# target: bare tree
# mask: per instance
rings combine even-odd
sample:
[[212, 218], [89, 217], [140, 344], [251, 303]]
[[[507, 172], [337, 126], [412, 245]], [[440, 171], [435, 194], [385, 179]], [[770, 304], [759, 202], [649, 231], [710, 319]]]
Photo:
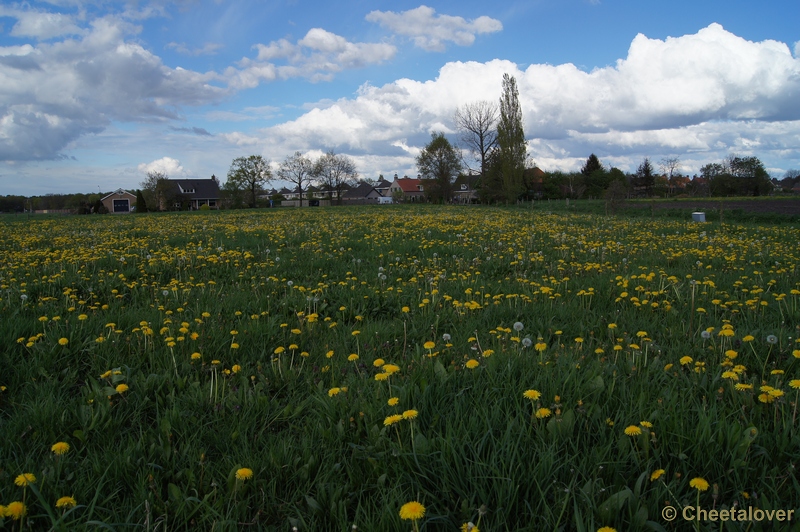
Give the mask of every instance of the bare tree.
[[680, 159], [677, 157], [666, 157], [661, 159], [659, 166], [663, 174], [667, 177], [669, 192], [672, 193], [675, 183], [674, 174], [680, 169]]
[[485, 176], [488, 156], [497, 143], [497, 132], [496, 128], [499, 118], [498, 104], [482, 100], [468, 103], [456, 110], [454, 120], [457, 128], [461, 133], [460, 140], [474, 155], [481, 165], [481, 177]]
[[299, 193], [300, 205], [302, 208], [303, 192], [303, 186], [308, 184], [313, 175], [314, 165], [311, 159], [305, 156], [297, 150], [294, 155], [287, 157], [281, 164], [277, 174], [278, 178], [296, 185]]
[[317, 160], [314, 165], [312, 174], [314, 178], [320, 185], [336, 191], [337, 203], [341, 205], [342, 199], [343, 189], [345, 185], [354, 184], [358, 176], [358, 173], [354, 161], [349, 157], [345, 155], [338, 155], [331, 149]]

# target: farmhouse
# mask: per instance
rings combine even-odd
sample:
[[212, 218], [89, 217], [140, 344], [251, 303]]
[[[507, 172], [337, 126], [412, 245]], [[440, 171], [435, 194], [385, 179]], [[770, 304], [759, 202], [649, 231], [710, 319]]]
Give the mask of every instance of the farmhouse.
[[136, 196], [133, 194], [120, 188], [117, 190], [101, 198], [101, 202], [108, 212], [114, 214], [129, 213], [135, 211], [136, 203]]
[[399, 201], [406, 201], [415, 202], [422, 201], [424, 197], [424, 192], [420, 179], [413, 179], [406, 176], [402, 178], [397, 178], [395, 174], [395, 178], [389, 189], [391, 196]]
[[175, 201], [175, 206], [182, 209], [185, 208], [189, 210], [198, 210], [201, 206], [206, 205], [210, 208], [215, 209], [219, 209], [220, 197], [220, 191], [218, 182], [214, 176], [208, 179], [177, 179], [168, 181], [171, 187], [169, 195], [174, 197]]

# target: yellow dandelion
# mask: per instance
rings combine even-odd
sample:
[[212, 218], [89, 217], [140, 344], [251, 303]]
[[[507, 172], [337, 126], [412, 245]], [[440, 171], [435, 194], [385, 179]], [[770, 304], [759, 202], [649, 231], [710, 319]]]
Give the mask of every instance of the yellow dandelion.
[[409, 410], [404, 411], [402, 415], [403, 419], [410, 420], [412, 420], [416, 418], [418, 414], [418, 411], [413, 409], [409, 409]]
[[413, 501], [403, 504], [399, 513], [400, 518], [404, 520], [417, 520], [422, 518], [425, 514], [426, 509], [422, 504], [416, 501]]
[[378, 358], [373, 362], [373, 366], [377, 368], [379, 368], [385, 364], [385, 362], [382, 358]]
[[379, 373], [375, 375], [375, 380], [378, 381], [383, 381], [387, 380], [390, 375], [389, 373]]
[[706, 491], [709, 487], [709, 483], [704, 479], [700, 477], [694, 477], [690, 482], [690, 487], [697, 489], [699, 491]]
[[253, 471], [248, 468], [238, 468], [234, 477], [238, 480], [244, 481], [251, 479], [253, 475]]
[[399, 402], [399, 398], [397, 397], [391, 397], [387, 402], [389, 406], [396, 406]]
[[66, 338], [63, 337], [58, 340], [58, 344], [62, 346], [64, 346], [68, 345], [69, 341], [67, 338]]
[[34, 474], [30, 473], [25, 473], [17, 476], [14, 483], [18, 486], [23, 487], [27, 486], [36, 482], [36, 478]]
[[52, 445], [51, 450], [54, 454], [58, 455], [62, 455], [69, 451], [70, 447], [69, 443], [63, 442], [58, 442]]
[[399, 414], [395, 414], [393, 415], [387, 416], [384, 421], [384, 426], [390, 426], [402, 420], [403, 416]]
[[634, 425], [630, 425], [624, 429], [624, 433], [627, 435], [632, 437], [637, 436], [642, 434], [642, 431], [640, 427]]
[[539, 391], [532, 389], [528, 389], [530, 390], [526, 390], [523, 394], [524, 397], [531, 400], [537, 400], [541, 397], [541, 393]]
[[535, 416], [539, 419], [543, 419], [549, 417], [552, 413], [552, 411], [548, 408], [546, 408], [542, 407], [544, 408], [540, 408], [535, 412]]
[[615, 528], [607, 526], [606, 526], [599, 528], [597, 532], [617, 532], [617, 530]]
[[118, 394], [121, 394], [129, 390], [129, 388], [127, 384], [122, 383], [117, 385], [115, 389]]
[[14, 520], [19, 520], [26, 515], [27, 511], [26, 505], [22, 502], [18, 501], [15, 501], [8, 504], [5, 508], [5, 515], [12, 518]]
[[789, 382], [789, 386], [794, 389], [800, 389], [800, 379], [794, 379]]
[[360, 357], [356, 354], [350, 354], [348, 357], [348, 361], [353, 362], [357, 361], [359, 358]]
[[400, 371], [400, 367], [396, 365], [392, 364], [385, 364], [382, 368], [384, 372], [385, 372], [390, 375]]
[[329, 397], [332, 397], [339, 394], [341, 392], [341, 388], [337, 387], [332, 387], [334, 388], [329, 389], [328, 393]]
[[665, 473], [665, 469], [656, 469], [650, 476], [650, 480], [651, 482], [657, 480]]
[[688, 356], [683, 356], [679, 361], [681, 365], [687, 365], [693, 362], [693, 361], [692, 357]]
[[56, 508], [70, 508], [75, 507], [77, 503], [74, 497], [70, 496], [65, 496], [58, 499], [56, 503]]
[[435, 347], [435, 343], [431, 341], [426, 341], [423, 345], [424, 348], [430, 350], [434, 348]]
[[474, 369], [476, 368], [480, 365], [478, 361], [474, 359], [470, 359], [465, 363], [466, 368], [470, 369]]

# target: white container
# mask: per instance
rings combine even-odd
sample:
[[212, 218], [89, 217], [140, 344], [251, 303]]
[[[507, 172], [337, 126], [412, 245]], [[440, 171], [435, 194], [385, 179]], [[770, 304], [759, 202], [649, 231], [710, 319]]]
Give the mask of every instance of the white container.
[[692, 218], [694, 222], [704, 222], [706, 221], [704, 212], [693, 212], [692, 214]]

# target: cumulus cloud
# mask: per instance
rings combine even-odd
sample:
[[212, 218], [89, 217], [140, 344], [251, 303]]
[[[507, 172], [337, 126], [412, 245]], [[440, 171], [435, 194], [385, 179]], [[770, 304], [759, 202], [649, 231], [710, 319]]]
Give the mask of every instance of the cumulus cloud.
[[286, 39], [274, 41], [267, 45], [258, 44], [254, 47], [258, 50], [256, 59], [242, 58], [237, 67], [229, 67], [224, 73], [231, 86], [238, 89], [255, 87], [262, 82], [270, 82], [281, 79], [304, 78], [314, 82], [331, 80], [335, 73], [348, 69], [355, 69], [384, 62], [393, 58], [397, 48], [388, 43], [353, 43], [341, 36], [320, 28], [311, 28], [303, 38], [294, 43]]
[[476, 35], [501, 31], [503, 27], [500, 21], [486, 16], [482, 16], [470, 21], [459, 16], [443, 15], [437, 15], [435, 9], [422, 5], [417, 8], [401, 12], [385, 11], [372, 11], [366, 16], [366, 20], [377, 23], [397, 34], [407, 36], [412, 38], [416, 46], [428, 51], [445, 51], [448, 41], [460, 46], [471, 46], [475, 40]]
[[186, 170], [181, 165], [179, 160], [169, 157], [161, 157], [163, 158], [146, 163], [139, 164], [137, 168], [142, 174], [146, 174], [150, 172], [160, 172], [172, 178], [184, 176], [188, 174]]
[[705, 153], [711, 161], [723, 158], [730, 151], [765, 155], [791, 150], [790, 140], [800, 134], [800, 62], [785, 44], [773, 41], [751, 42], [730, 33], [716, 23], [692, 35], [658, 40], [639, 35], [632, 41], [626, 57], [607, 67], [585, 72], [570, 64], [556, 65], [533, 64], [522, 70], [509, 61], [453, 62], [442, 67], [436, 79], [424, 81], [401, 79], [380, 87], [364, 85], [355, 98], [343, 98], [311, 110], [296, 119], [261, 131], [262, 145], [285, 151], [331, 147], [359, 156], [369, 154], [404, 161], [413, 169], [413, 149], [426, 145], [430, 132], [451, 126], [455, 107], [474, 100], [498, 101], [504, 72], [517, 78], [526, 133], [534, 160], [575, 167], [591, 152], [618, 154], [620, 163], [659, 153]]
[[227, 91], [211, 84], [217, 77], [214, 73], [200, 73], [180, 68], [169, 68], [156, 56], [128, 37], [138, 31], [137, 27], [111, 16], [93, 20], [80, 37], [33, 45], [0, 47], [0, 85], [2, 92], [0, 103], [0, 160], [29, 160], [57, 158], [62, 150], [80, 136], [101, 131], [112, 121], [160, 121], [176, 119], [179, 106], [207, 104], [219, 100]]

